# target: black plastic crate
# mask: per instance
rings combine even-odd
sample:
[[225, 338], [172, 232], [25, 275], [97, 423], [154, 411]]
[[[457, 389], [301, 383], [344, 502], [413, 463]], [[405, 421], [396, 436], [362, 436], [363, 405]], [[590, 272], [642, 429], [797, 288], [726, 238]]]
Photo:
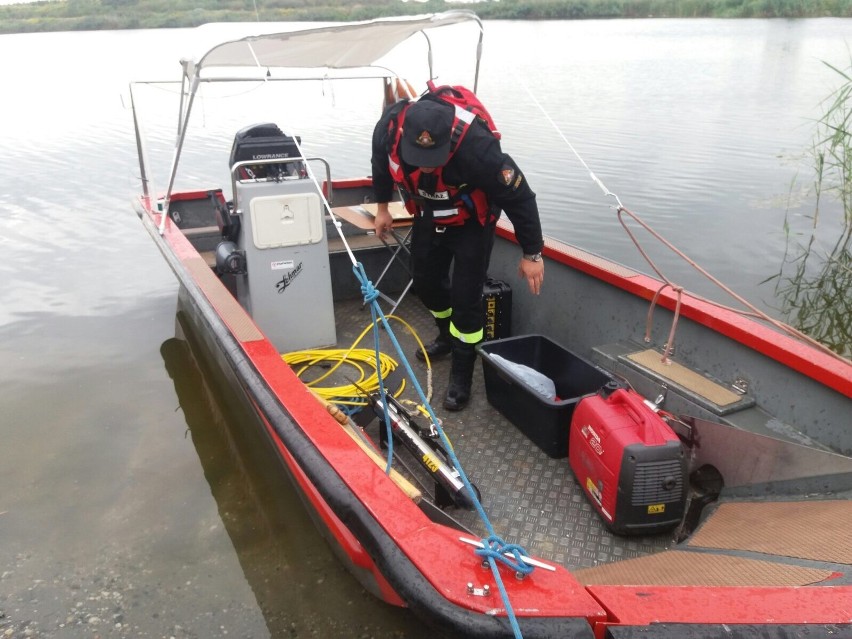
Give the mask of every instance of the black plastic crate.
[[[596, 393], [603, 386], [614, 379], [609, 373], [544, 336], [538, 335], [524, 335], [482, 343], [478, 348], [482, 363], [488, 401], [494, 407], [550, 457], [563, 458], [567, 456], [570, 421], [575, 407], [584, 396]], [[509, 361], [532, 368], [552, 380], [555, 388], [555, 398], [546, 398], [520, 377], [493, 357], [495, 355]]]

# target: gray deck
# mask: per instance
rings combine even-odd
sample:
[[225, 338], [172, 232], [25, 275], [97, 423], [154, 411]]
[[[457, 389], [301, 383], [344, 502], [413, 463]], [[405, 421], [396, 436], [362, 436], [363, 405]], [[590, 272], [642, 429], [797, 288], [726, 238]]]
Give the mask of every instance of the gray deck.
[[[638, 557], [663, 550], [672, 545], [671, 534], [642, 537], [619, 537], [608, 532], [590, 506], [570, 470], [568, 459], [552, 459], [490, 405], [486, 397], [482, 368], [477, 363], [471, 403], [462, 411], [453, 413], [443, 409], [442, 403], [449, 372], [447, 359], [433, 363], [434, 392], [431, 404], [452, 443], [466, 475], [480, 489], [484, 509], [496, 533], [508, 542], [519, 544], [533, 555], [573, 568], [590, 567], [606, 562]], [[349, 347], [370, 322], [370, 312], [358, 299], [337, 305], [338, 347]], [[417, 299], [408, 295], [395, 313], [413, 327], [426, 344], [435, 336], [434, 324]], [[426, 366], [414, 357], [416, 342], [401, 323], [391, 321], [391, 325], [425, 392]], [[395, 453], [414, 473], [408, 473], [400, 462], [396, 467], [417, 483], [426, 494], [431, 494], [433, 484], [407, 451], [395, 445]], [[479, 536], [486, 536], [486, 529], [476, 512], [451, 507], [447, 512]], [[382, 350], [402, 365], [401, 359], [395, 352], [392, 344], [382, 330]], [[399, 399], [417, 400], [416, 392], [410, 382]], [[365, 429], [378, 442], [379, 421], [374, 419]], [[366, 336], [358, 347], [372, 348], [372, 336]], [[427, 426], [426, 418], [418, 418], [420, 425]]]
[[[826, 554], [822, 548], [840, 548], [838, 541], [849, 536], [837, 529], [837, 522], [848, 522], [851, 473], [849, 463], [825, 472], [840, 473], [828, 482], [815, 477], [814, 491], [795, 490], [792, 497], [760, 495], [760, 485], [739, 495], [729, 490], [726, 498], [708, 507], [694, 536], [676, 545], [673, 532], [652, 536], [617, 536], [607, 530], [575, 480], [567, 458], [552, 459], [488, 402], [482, 368], [477, 364], [471, 403], [459, 413], [444, 411], [442, 404], [449, 371], [448, 360], [434, 362], [430, 404], [442, 423], [466, 475], [481, 493], [483, 507], [496, 534], [506, 541], [523, 546], [530, 554], [571, 568], [583, 583], [666, 583], [672, 585], [744, 585], [781, 586], [829, 583], [836, 585], [852, 583], [852, 550], [847, 545], [839, 556]], [[338, 348], [349, 348], [371, 322], [370, 310], [362, 303], [347, 255], [332, 245], [332, 280], [334, 284]], [[431, 341], [436, 330], [431, 318], [416, 298], [409, 294], [394, 313], [411, 326], [425, 343]], [[396, 445], [394, 466], [431, 500], [435, 483], [408, 450]], [[402, 323], [391, 321], [392, 328], [424, 392], [428, 392], [426, 366], [414, 357], [416, 340]], [[360, 257], [368, 263], [367, 275], [375, 281], [389, 253], [375, 237], [359, 235]], [[443, 512], [476, 537], [486, 537], [489, 531], [476, 512], [450, 507]], [[749, 520], [749, 513], [768, 506], [771, 510], [773, 537], [789, 539], [787, 544], [778, 548], [761, 547], [766, 525]], [[590, 346], [600, 364], [615, 371], [625, 361], [622, 342], [597, 346]], [[749, 425], [743, 418], [754, 415], [758, 434], [768, 418], [736, 397], [738, 426]], [[382, 287], [395, 292], [405, 286], [409, 274], [398, 267], [390, 272]], [[704, 406], [700, 397], [716, 393], [693, 389], [693, 381], [666, 379], [666, 383], [684, 385], [684, 395], [695, 398], [694, 406]], [[380, 424], [365, 407], [365, 430], [375, 443], [380, 441]], [[382, 352], [396, 360], [403, 372], [402, 359], [384, 330], [380, 330]], [[421, 400], [410, 379], [399, 399], [412, 408]], [[323, 382], [327, 386], [348, 385], [353, 373], [348, 368]], [[810, 446], [816, 452], [830, 449], [798, 432], [792, 441]], [[197, 276], [210, 278], [209, 263], [199, 259], [189, 266]], [[706, 526], [719, 529], [711, 542], [697, 542]], [[357, 346], [372, 349], [373, 336], [368, 333]], [[812, 505], [794, 500], [823, 501], [814, 514]], [[327, 370], [302, 376], [307, 383]], [[741, 511], [723, 510], [740, 500]], [[427, 427], [426, 417], [417, 417], [418, 423]], [[752, 539], [739, 533], [750, 529]], [[735, 511], [739, 516], [716, 516]], [[706, 437], [716, 431], [702, 431]]]
[[[449, 437], [466, 475], [480, 490], [485, 511], [497, 535], [508, 542], [519, 544], [533, 555], [572, 569], [582, 583], [637, 583], [683, 585], [778, 586], [845, 584], [852, 582], [852, 551], [844, 528], [849, 515], [849, 493], [835, 493], [823, 501], [816, 497], [736, 500], [721, 500], [709, 507], [695, 535], [677, 544], [673, 538], [674, 532], [652, 536], [621, 536], [610, 533], [592, 508], [573, 475], [567, 458], [552, 459], [488, 403], [481, 364], [476, 367], [472, 400], [464, 410], [454, 414], [441, 407], [450, 368], [447, 358], [433, 364], [434, 389], [431, 404]], [[358, 300], [337, 303], [338, 347], [349, 347], [370, 322], [370, 311]], [[395, 313], [411, 325], [425, 343], [433, 339], [436, 327], [417, 299], [408, 295]], [[395, 445], [395, 467], [431, 497], [434, 483], [406, 449]], [[414, 357], [416, 341], [402, 324], [391, 321], [392, 328], [421, 384], [426, 384], [426, 366]], [[476, 512], [451, 507], [445, 511], [477, 537], [487, 536], [486, 527]], [[403, 365], [386, 333], [381, 331], [382, 351]], [[364, 430], [378, 443], [379, 420], [373, 419]], [[399, 399], [417, 401], [417, 393], [409, 382]], [[369, 333], [358, 346], [371, 349], [374, 340]], [[418, 423], [426, 427], [426, 418], [418, 418]], [[771, 538], [764, 535], [767, 529], [774, 530]]]

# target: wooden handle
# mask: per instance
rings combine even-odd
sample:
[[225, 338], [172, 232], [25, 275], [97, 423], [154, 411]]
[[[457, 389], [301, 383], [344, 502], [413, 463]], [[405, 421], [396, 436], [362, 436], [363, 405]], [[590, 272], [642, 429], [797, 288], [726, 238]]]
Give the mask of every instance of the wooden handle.
[[[344, 412], [335, 405], [317, 396], [320, 401], [325, 404], [327, 410], [340, 424], [344, 430], [367, 455], [371, 459], [382, 469], [386, 468], [387, 462], [379, 453], [362, 439], [355, 431], [357, 427]], [[422, 492], [397, 471], [391, 467], [389, 477], [415, 503], [419, 503], [422, 499]]]

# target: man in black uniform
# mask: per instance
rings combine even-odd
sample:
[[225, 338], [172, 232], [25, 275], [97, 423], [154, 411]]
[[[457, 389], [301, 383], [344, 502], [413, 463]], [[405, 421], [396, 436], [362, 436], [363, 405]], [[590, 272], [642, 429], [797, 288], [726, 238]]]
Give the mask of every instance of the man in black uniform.
[[451, 375], [444, 403], [446, 410], [458, 411], [468, 404], [476, 356], [475, 347], [483, 338], [483, 317], [482, 296], [497, 220], [504, 209], [513, 225], [522, 250], [518, 274], [528, 282], [531, 293], [539, 295], [545, 270], [541, 258], [543, 239], [535, 196], [517, 165], [501, 148], [500, 143], [482, 119], [457, 106], [424, 97], [416, 102], [389, 106], [374, 129], [372, 149], [373, 189], [378, 208], [375, 223], [375, 232], [383, 238], [393, 223], [387, 207], [397, 186], [409, 211], [415, 214], [411, 245], [413, 290], [434, 317], [439, 330], [438, 337], [426, 347], [430, 359], [452, 354]]

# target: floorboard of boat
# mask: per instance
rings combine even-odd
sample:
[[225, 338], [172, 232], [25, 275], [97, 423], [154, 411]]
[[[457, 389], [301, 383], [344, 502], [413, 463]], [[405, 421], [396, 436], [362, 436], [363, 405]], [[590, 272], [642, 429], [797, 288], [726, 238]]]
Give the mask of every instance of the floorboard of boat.
[[[442, 402], [449, 374], [449, 363], [445, 360], [433, 363], [432, 408], [442, 423], [465, 473], [481, 493], [483, 507], [496, 534], [508, 542], [519, 544], [535, 556], [573, 568], [588, 567], [618, 560], [640, 557], [667, 549], [673, 542], [671, 534], [623, 537], [609, 533], [589, 504], [571, 472], [567, 458], [553, 460], [487, 402], [481, 364], [477, 364], [471, 402], [463, 411], [452, 413], [443, 409]], [[338, 347], [348, 349], [371, 322], [371, 313], [360, 299], [336, 304]], [[408, 295], [394, 314], [407, 322], [425, 343], [432, 340], [435, 333], [434, 323], [417, 299]], [[391, 326], [423, 390], [427, 392], [425, 365], [414, 357], [416, 341], [402, 324], [392, 319]], [[409, 453], [396, 447], [397, 467], [431, 495], [434, 484]], [[487, 536], [487, 529], [476, 512], [450, 507], [446, 512], [479, 536]], [[383, 329], [380, 333], [382, 351], [403, 365]], [[419, 403], [414, 387], [409, 381], [399, 399]], [[379, 421], [374, 419], [365, 429], [378, 442]], [[373, 335], [366, 335], [357, 345], [362, 348], [373, 348]], [[426, 427], [428, 423], [423, 417], [418, 423]]]
[[716, 553], [703, 553], [674, 549], [652, 555], [575, 571], [574, 575], [583, 585], [619, 585], [737, 587], [793, 587], [815, 584], [826, 580], [836, 574], [831, 568], [793, 565], [758, 558]]
[[[769, 586], [852, 583], [852, 551], [842, 526], [850, 517], [850, 495], [836, 495], [836, 502], [779, 500], [748, 503], [724, 503], [711, 508], [693, 537], [677, 545], [671, 533], [648, 536], [620, 536], [610, 533], [590, 505], [572, 473], [567, 459], [550, 458], [488, 402], [482, 368], [477, 364], [470, 405], [456, 414], [442, 408], [449, 372], [448, 360], [434, 361], [430, 392], [426, 366], [414, 356], [416, 345], [412, 330], [426, 343], [433, 339], [436, 330], [430, 316], [415, 297], [408, 295], [389, 319], [395, 338], [447, 434], [464, 471], [481, 493], [481, 502], [495, 533], [508, 542], [519, 544], [532, 555], [571, 568], [584, 584], [625, 584]], [[374, 348], [370, 309], [358, 299], [335, 303], [338, 348]], [[396, 444], [393, 466], [431, 498], [435, 487], [428, 473], [407, 450]], [[476, 512], [449, 506], [444, 512], [477, 537], [488, 536], [487, 527]], [[345, 386], [361, 374], [349, 369], [331, 374], [320, 386]], [[405, 368], [386, 330], [378, 330], [381, 351]], [[398, 399], [411, 408], [421, 403], [413, 383], [408, 379]], [[369, 409], [355, 419], [365, 423], [365, 431], [376, 442], [380, 442], [380, 420], [362, 419]], [[327, 366], [302, 375], [305, 382], [329, 371]], [[417, 417], [420, 426], [429, 426], [425, 417]]]
[[673, 549], [654, 555], [577, 571], [575, 575], [583, 584], [632, 584], [655, 585], [784, 587], [814, 585], [847, 585], [852, 582], [852, 540], [848, 533], [848, 523], [852, 514], [852, 502], [843, 494], [831, 499], [760, 501], [729, 501], [711, 507], [700, 527], [687, 541]]
[[688, 545], [694, 547], [743, 550], [779, 556], [852, 565], [852, 537], [848, 529], [852, 516], [852, 501], [845, 499], [812, 499], [806, 501], [794, 500], [756, 502], [748, 501], [723, 503], [718, 506], [689, 540]]

